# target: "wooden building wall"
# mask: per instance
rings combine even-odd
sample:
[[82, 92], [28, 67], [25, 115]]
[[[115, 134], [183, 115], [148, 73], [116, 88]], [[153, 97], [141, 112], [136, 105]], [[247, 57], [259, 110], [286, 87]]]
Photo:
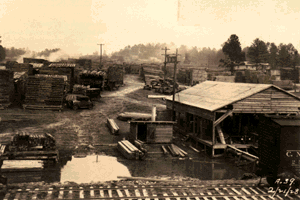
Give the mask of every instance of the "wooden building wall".
[[272, 87], [265, 90], [244, 99], [233, 104], [233, 108], [234, 112], [247, 113], [274, 113], [299, 112], [300, 102], [298, 99], [274, 87]]
[[[173, 123], [152, 122], [145, 122], [139, 123], [135, 122], [131, 122], [130, 125], [130, 137], [129, 135], [130, 140], [133, 140], [138, 139], [144, 142], [149, 143], [171, 143], [173, 138]], [[144, 134], [146, 135], [141, 135]]]

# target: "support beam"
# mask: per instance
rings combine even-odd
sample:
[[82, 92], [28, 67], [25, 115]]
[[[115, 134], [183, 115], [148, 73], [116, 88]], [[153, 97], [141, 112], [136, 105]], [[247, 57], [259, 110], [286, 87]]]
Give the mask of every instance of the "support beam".
[[228, 110], [227, 112], [215, 121], [214, 122], [214, 126], [216, 126], [221, 123], [224, 119], [233, 113], [233, 110]]

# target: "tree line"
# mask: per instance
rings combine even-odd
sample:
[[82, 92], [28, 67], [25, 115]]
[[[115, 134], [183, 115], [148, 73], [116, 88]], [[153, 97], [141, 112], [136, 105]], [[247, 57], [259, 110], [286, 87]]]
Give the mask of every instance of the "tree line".
[[[253, 63], [269, 63], [272, 69], [278, 69], [286, 67], [294, 67], [300, 65], [300, 57], [297, 49], [291, 43], [287, 44], [280, 43], [278, 46], [274, 43], [266, 42], [257, 38], [252, 42], [251, 46], [243, 48], [242, 50], [238, 35], [232, 34], [221, 46], [222, 48], [218, 49], [207, 47], [201, 48], [195, 47], [189, 48], [185, 45], [181, 45], [178, 49], [180, 55], [179, 60], [183, 63], [190, 63], [199, 65], [203, 65], [208, 67], [213, 66], [224, 66], [230, 68], [233, 72], [233, 67], [245, 61], [249, 61]], [[176, 49], [175, 43], [168, 44], [164, 43], [149, 43], [147, 44], [138, 44], [131, 46], [129, 45], [122, 49], [112, 54], [110, 58], [115, 58], [123, 62], [130, 62], [144, 61], [154, 62], [152, 61], [160, 62], [164, 62], [163, 49], [166, 47], [172, 51]], [[0, 61], [2, 61], [6, 58], [8, 60], [16, 60], [21, 56], [29, 53], [31, 57], [42, 57], [47, 58], [52, 53], [59, 51], [59, 48], [51, 49], [46, 49], [40, 52], [32, 52], [24, 48], [5, 48], [0, 45]], [[94, 53], [94, 54], [86, 57], [95, 59], [96, 61], [98, 55]]]
[[[258, 63], [269, 63], [272, 69], [279, 69], [285, 67], [294, 67], [300, 65], [300, 57], [297, 49], [291, 43], [287, 44], [280, 43], [278, 46], [274, 43], [266, 42], [257, 38], [253, 42], [249, 47], [243, 48], [242, 50], [238, 35], [232, 34], [221, 46], [223, 47], [218, 50], [207, 47], [201, 48], [195, 47], [189, 48], [185, 45], [181, 45], [178, 50], [180, 54], [185, 58], [180, 60], [185, 63], [189, 63], [200, 64], [209, 66], [216, 65], [228, 67], [232, 70], [235, 65], [238, 65], [246, 61], [257, 64]], [[152, 44], [149, 43], [145, 45], [141, 44], [131, 46], [127, 46], [119, 51], [114, 53], [113, 56], [118, 57], [123, 57], [125, 61], [127, 60], [145, 60], [154, 57], [162, 61], [162, 63], [164, 58], [161, 54], [165, 53], [161, 50], [166, 47], [170, 49], [177, 49], [173, 43], [169, 44], [164, 43]]]

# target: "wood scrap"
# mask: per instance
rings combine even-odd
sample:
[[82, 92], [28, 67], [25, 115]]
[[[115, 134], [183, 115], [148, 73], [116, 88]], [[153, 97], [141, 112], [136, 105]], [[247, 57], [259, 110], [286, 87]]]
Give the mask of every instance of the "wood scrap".
[[171, 152], [172, 156], [178, 156], [178, 154], [174, 152], [171, 146], [168, 146], [169, 151]]
[[167, 151], [164, 145], [161, 146], [164, 154], [166, 155], [167, 153]]
[[119, 132], [119, 128], [115, 121], [112, 119], [107, 119], [107, 125], [109, 129], [112, 134], [117, 134]]
[[201, 152], [195, 148], [191, 146], [189, 146], [191, 149], [198, 153]]

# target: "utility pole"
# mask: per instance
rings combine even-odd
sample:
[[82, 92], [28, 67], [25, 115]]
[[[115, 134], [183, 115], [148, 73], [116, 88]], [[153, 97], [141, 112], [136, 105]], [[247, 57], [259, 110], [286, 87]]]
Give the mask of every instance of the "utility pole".
[[166, 77], [166, 71], [167, 57], [167, 50], [171, 50], [166, 47], [164, 49], [160, 49], [166, 51], [164, 52], [166, 53], [161, 55], [165, 55], [164, 67], [163, 72], [164, 70], [164, 81]]
[[180, 61], [177, 61], [178, 53], [178, 49], [176, 49], [176, 51], [174, 63], [174, 68], [173, 83], [173, 95], [172, 110], [172, 115], [173, 121], [176, 121], [175, 116], [175, 94], [176, 78], [176, 71], [177, 63]]
[[105, 45], [103, 44], [98, 44], [96, 45], [100, 45], [100, 68], [102, 68], [102, 45]]

